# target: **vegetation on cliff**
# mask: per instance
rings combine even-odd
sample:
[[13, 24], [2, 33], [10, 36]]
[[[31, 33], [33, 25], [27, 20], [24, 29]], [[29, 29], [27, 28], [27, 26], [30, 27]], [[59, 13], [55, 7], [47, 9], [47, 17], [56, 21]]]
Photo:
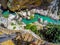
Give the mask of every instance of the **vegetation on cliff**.
[[52, 25], [54, 24], [48, 24], [45, 28], [44, 26], [43, 30], [37, 30], [36, 26], [34, 25], [29, 24], [24, 28], [29, 29], [34, 32], [34, 33], [38, 35], [43, 39], [49, 42], [58, 43], [60, 42], [60, 25], [54, 25], [56, 24]]
[[50, 42], [56, 43], [60, 42], [60, 25], [57, 25], [49, 24], [45, 27], [48, 28], [41, 31], [44, 39]]

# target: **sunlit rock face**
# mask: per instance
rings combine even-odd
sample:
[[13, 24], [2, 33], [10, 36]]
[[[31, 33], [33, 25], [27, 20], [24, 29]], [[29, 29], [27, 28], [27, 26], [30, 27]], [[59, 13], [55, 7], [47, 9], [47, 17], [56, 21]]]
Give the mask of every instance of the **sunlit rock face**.
[[49, 4], [52, 0], [0, 0], [3, 8], [6, 9], [8, 6], [9, 10], [14, 11], [21, 9], [29, 9], [37, 7], [40, 7], [41, 5], [46, 6], [45, 4]]
[[14, 1], [10, 2], [10, 6], [12, 6], [8, 8], [12, 11], [14, 11], [19, 9], [23, 9], [36, 7], [41, 5], [41, 0], [12, 0]]
[[33, 8], [38, 7], [43, 4], [44, 6], [46, 2], [47, 4], [51, 2], [52, 0], [47, 1], [49, 0], [12, 0], [14, 1], [10, 2], [11, 6], [10, 4], [11, 7], [8, 8], [12, 11], [14, 11], [20, 9], [27, 9], [25, 8], [29, 9]]

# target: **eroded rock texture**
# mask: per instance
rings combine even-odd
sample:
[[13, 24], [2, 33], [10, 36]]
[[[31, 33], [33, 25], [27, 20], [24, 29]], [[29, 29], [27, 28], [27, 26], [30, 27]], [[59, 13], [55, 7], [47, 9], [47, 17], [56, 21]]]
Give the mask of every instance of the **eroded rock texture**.
[[[31, 8], [40, 7], [42, 4], [43, 6], [48, 6], [49, 4], [52, 0], [1, 0], [1, 4], [2, 4], [2, 6], [5, 10], [8, 6], [9, 10], [11, 10], [11, 11], [15, 11], [20, 9], [31, 9]], [[48, 5], [47, 4], [48, 4]]]
[[14, 11], [20, 9], [33, 8], [41, 5], [41, 0], [14, 0], [10, 3], [11, 5], [9, 6], [12, 6], [8, 8], [10, 8], [10, 10]]
[[1, 6], [2, 4], [3, 9], [7, 9], [7, 4], [8, 0], [0, 0]]

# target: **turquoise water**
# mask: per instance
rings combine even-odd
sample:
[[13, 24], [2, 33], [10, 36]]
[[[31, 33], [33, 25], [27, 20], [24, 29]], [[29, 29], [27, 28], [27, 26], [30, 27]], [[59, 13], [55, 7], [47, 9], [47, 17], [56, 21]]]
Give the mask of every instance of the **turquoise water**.
[[15, 13], [11, 12], [8, 10], [7, 11], [3, 11], [2, 13], [3, 15], [7, 15], [11, 14], [15, 15]]
[[[60, 24], [60, 21], [59, 20], [55, 20], [47, 16], [44, 16], [39, 14], [35, 14], [34, 19], [30, 20], [29, 20], [25, 18], [22, 19], [22, 23], [23, 22], [26, 24], [28, 24], [38, 21], [39, 18], [42, 18], [44, 22], [46, 19], [48, 23], [59, 24]], [[8, 16], [10, 14], [16, 15], [14, 14], [16, 13], [12, 13], [7, 10], [8, 11], [6, 11], [2, 13], [4, 17], [5, 15], [5, 17]]]
[[9, 12], [9, 10], [5, 11], [2, 12], [2, 13], [5, 18], [8, 18], [9, 16], [9, 14], [11, 14], [15, 15], [15, 13]]
[[48, 23], [59, 24], [60, 24], [60, 21], [59, 20], [55, 20], [47, 16], [44, 16], [39, 14], [35, 14], [35, 15], [34, 19], [30, 20], [29, 20], [25, 18], [22, 19], [22, 23], [23, 22], [26, 24], [32, 23], [38, 21], [39, 18], [42, 18], [44, 22], [46, 19]]

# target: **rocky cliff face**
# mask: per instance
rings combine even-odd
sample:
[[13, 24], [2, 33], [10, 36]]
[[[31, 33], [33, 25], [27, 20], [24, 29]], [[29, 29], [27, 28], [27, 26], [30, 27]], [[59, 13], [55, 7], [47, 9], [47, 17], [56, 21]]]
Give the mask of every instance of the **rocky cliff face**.
[[2, 4], [3, 9], [7, 9], [7, 4], [8, 0], [0, 0], [1, 6]]
[[[38, 36], [35, 34], [33, 34], [33, 32], [26, 30], [11, 30], [3, 28], [0, 27], [0, 35], [4, 37], [5, 38], [2, 38], [0, 37], [1, 38], [0, 41], [2, 40], [4, 41], [0, 42], [1, 45], [7, 45], [5, 44], [10, 45], [55, 45], [55, 44], [47, 42], [43, 40]], [[6, 35], [3, 35], [4, 34]], [[15, 37], [15, 35], [16, 35], [16, 36]], [[9, 36], [10, 36], [10, 37], [9, 38]], [[9, 39], [6, 39], [7, 38]], [[11, 40], [11, 38], [12, 38], [12, 39]]]
[[[8, 5], [8, 7], [11, 11], [15, 11], [21, 9], [28, 9], [29, 7], [29, 9], [33, 8], [38, 7], [41, 5], [46, 6], [48, 4], [53, 0], [1, 0], [2, 7], [5, 9], [7, 8]], [[45, 5], [45, 4], [46, 4], [46, 5]]]
[[41, 0], [13, 0], [10, 4], [11, 7], [8, 8], [13, 11], [20, 9], [33, 8], [41, 5]]

